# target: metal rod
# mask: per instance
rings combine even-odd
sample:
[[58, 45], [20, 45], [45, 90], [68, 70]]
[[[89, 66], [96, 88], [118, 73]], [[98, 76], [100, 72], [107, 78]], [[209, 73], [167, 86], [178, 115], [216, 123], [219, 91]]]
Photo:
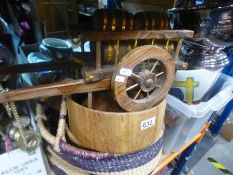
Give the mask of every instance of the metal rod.
[[74, 69], [81, 68], [81, 65], [71, 60], [63, 61], [56, 61], [37, 63], [33, 63], [23, 64], [13, 65], [1, 67], [0, 72], [0, 74], [5, 74], [22, 73], [32, 72], [43, 71], [57, 70], [70, 69]]
[[208, 48], [210, 46], [207, 46], [190, 41], [184, 40], [182, 41], [185, 43], [187, 43], [199, 46]]

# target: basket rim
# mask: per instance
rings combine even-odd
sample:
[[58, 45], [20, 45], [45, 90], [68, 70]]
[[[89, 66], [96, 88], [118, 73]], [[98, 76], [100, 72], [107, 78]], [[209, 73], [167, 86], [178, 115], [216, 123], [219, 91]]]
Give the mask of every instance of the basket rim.
[[68, 113], [69, 111], [69, 101], [73, 102], [77, 106], [80, 108], [84, 108], [86, 110], [90, 112], [94, 112], [99, 114], [101, 115], [105, 114], [107, 115], [122, 116], [122, 114], [132, 114], [137, 115], [144, 114], [146, 112], [151, 112], [155, 110], [157, 108], [161, 107], [161, 106], [166, 104], [166, 97], [157, 105], [152, 108], [140, 111], [130, 112], [124, 111], [126, 112], [112, 112], [102, 111], [94, 109], [89, 108], [82, 105], [73, 100], [72, 97], [68, 97], [68, 103], [67, 108], [68, 106]]

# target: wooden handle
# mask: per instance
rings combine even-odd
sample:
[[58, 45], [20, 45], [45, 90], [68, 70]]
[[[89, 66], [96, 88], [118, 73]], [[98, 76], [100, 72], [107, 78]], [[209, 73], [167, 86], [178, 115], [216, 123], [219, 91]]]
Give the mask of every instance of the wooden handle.
[[44, 85], [37, 86], [29, 88], [25, 88], [14, 90], [9, 91], [0, 95], [0, 103], [12, 101], [16, 101], [32, 99], [41, 97], [45, 97], [61, 95], [65, 94], [84, 93], [96, 91], [98, 91], [110, 89], [111, 80], [110, 79], [106, 79], [93, 83], [84, 83], [83, 79], [79, 79], [81, 80], [67, 80], [62, 82]]

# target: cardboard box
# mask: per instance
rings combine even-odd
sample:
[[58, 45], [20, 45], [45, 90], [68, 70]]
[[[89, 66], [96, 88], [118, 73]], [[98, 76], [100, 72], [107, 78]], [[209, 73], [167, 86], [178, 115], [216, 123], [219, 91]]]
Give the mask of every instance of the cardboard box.
[[30, 153], [25, 152], [19, 149], [19, 148], [12, 151], [8, 153], [3, 153], [5, 154], [0, 155], [0, 175], [46, 175], [47, 173], [40, 146], [36, 150]]
[[220, 132], [223, 138], [229, 141], [233, 140], [233, 123], [228, 123], [230, 124], [227, 123], [225, 124], [224, 124]]

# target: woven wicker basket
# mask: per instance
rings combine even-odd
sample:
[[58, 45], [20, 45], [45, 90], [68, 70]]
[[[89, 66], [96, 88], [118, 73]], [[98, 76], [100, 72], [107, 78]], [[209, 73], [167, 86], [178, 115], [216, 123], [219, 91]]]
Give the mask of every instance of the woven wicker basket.
[[115, 175], [147, 175], [151, 173], [156, 167], [161, 157], [162, 149], [162, 142], [160, 138], [156, 143], [149, 147], [141, 151], [126, 155], [116, 156], [109, 158], [98, 160], [83, 157], [81, 158], [77, 156], [75, 158], [74, 156], [70, 157], [69, 155], [64, 156], [64, 154], [60, 153], [57, 154], [50, 149], [49, 150], [50, 154], [49, 159], [51, 167], [56, 175], [67, 175], [86, 174]]
[[63, 98], [57, 132], [56, 136], [51, 135], [44, 125], [42, 120], [46, 117], [42, 112], [42, 106], [39, 104], [37, 104], [37, 116], [36, 116], [41, 133], [43, 138], [47, 141], [49, 145], [47, 149], [49, 153], [48, 157], [52, 168], [55, 174], [61, 175], [65, 174], [69, 175], [84, 174], [99, 174], [106, 175], [104, 174], [120, 175], [118, 174], [127, 175], [144, 175], [148, 174], [154, 170], [160, 159], [162, 148], [162, 141], [161, 137], [163, 134], [163, 132], [160, 133], [160, 137], [151, 145], [143, 150], [135, 152], [130, 154], [120, 155], [116, 155], [108, 153], [104, 153], [87, 150], [81, 148], [75, 147], [67, 143], [65, 137], [65, 121], [67, 112], [66, 107], [66, 100], [67, 99]]

